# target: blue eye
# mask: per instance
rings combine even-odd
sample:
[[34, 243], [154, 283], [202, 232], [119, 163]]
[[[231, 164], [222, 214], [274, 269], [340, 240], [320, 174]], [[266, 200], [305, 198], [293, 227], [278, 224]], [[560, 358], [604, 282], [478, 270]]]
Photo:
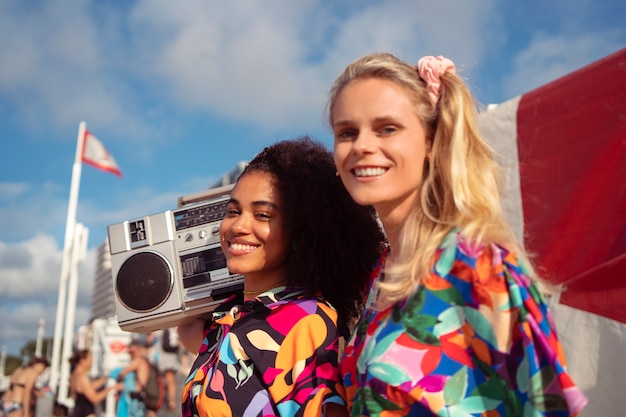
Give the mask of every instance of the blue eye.
[[395, 133], [397, 130], [398, 129], [394, 126], [385, 126], [380, 130], [381, 134], [385, 135], [389, 135]]
[[336, 140], [341, 141], [352, 140], [352, 138], [356, 137], [358, 133], [354, 130], [343, 130], [336, 133], [335, 132], [335, 136]]

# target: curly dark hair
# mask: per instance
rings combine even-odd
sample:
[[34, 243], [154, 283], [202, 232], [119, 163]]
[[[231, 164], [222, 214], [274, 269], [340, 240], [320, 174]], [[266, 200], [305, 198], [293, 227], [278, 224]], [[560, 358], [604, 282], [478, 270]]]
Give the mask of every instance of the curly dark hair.
[[265, 148], [245, 168], [240, 177], [252, 172], [268, 173], [274, 177], [273, 185], [280, 195], [287, 236], [291, 239], [290, 252], [287, 259], [287, 285], [302, 288], [309, 294], [321, 293], [337, 310], [346, 323], [359, 315], [362, 305], [364, 288], [372, 268], [381, 251], [384, 240], [384, 235], [377, 221], [372, 207], [360, 206], [350, 196], [337, 175], [332, 155], [322, 144], [305, 136], [297, 139], [281, 141]]

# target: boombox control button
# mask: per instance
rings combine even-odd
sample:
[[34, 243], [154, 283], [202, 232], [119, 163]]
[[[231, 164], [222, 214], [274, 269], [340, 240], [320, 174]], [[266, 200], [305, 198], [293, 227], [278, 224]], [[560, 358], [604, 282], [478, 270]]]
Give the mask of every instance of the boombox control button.
[[185, 241], [188, 242], [194, 241], [193, 240], [193, 235], [191, 233], [187, 233], [185, 236]]
[[213, 226], [212, 233], [211, 231], [212, 235], [213, 236], [218, 236], [219, 234], [219, 228], [220, 227], [216, 226], [214, 228]]
[[199, 231], [199, 238], [202, 240], [206, 240], [208, 235], [206, 231], [206, 230], [203, 229]]

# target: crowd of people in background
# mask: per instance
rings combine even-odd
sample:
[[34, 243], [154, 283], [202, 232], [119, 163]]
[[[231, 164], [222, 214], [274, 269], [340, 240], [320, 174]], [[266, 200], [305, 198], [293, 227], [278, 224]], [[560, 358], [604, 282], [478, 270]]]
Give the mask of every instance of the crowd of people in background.
[[[177, 383], [177, 373], [184, 375], [189, 365], [188, 353], [180, 346], [175, 329], [166, 329], [156, 331], [146, 335], [138, 335], [132, 339], [128, 347], [130, 361], [124, 368], [113, 370], [109, 377], [123, 384], [122, 389], [118, 391], [117, 406], [117, 417], [154, 417], [158, 414], [173, 412], [177, 413], [180, 408], [180, 387]], [[146, 404], [145, 399], [139, 394], [146, 390], [150, 373], [153, 368], [159, 373], [163, 382], [165, 393], [165, 401], [156, 408]]]
[[[92, 366], [94, 358], [90, 349], [80, 349], [75, 351], [70, 359], [69, 397], [73, 400], [73, 406], [69, 407], [56, 403], [49, 413], [45, 411], [45, 416], [93, 417], [103, 414], [105, 409], [105, 399], [112, 393], [115, 399], [115, 415], [119, 417], [153, 417], [171, 412], [173, 416], [180, 413], [180, 385], [176, 378], [187, 374], [191, 361], [188, 352], [179, 344], [176, 329], [166, 329], [147, 334], [134, 334], [127, 348], [130, 358], [127, 366], [112, 370], [107, 374], [93, 376], [93, 369], [99, 368]], [[50, 366], [46, 358], [32, 357], [27, 363], [13, 371], [10, 377], [10, 387], [1, 395], [0, 406], [0, 417], [36, 417], [38, 398], [45, 395], [48, 380], [43, 372]], [[138, 394], [146, 383], [151, 363], [155, 366], [164, 381], [165, 401], [158, 411], [147, 409]]]

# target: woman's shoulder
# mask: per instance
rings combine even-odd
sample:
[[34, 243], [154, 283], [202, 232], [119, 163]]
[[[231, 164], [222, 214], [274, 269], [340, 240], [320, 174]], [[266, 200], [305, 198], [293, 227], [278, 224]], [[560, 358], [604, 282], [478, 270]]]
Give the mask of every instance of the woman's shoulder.
[[347, 326], [342, 324], [336, 311], [328, 301], [321, 297], [311, 296], [302, 296], [281, 305], [280, 308], [275, 309], [265, 322], [270, 326], [280, 331], [285, 337], [285, 343], [300, 346], [326, 346], [335, 345], [339, 335], [347, 337], [349, 333]]
[[27, 367], [20, 375], [20, 379], [24, 381], [29, 381], [27, 380], [35, 379], [38, 375], [37, 371], [32, 367]]
[[89, 378], [86, 373], [82, 372], [75, 372], [71, 377], [72, 381], [73, 381], [78, 385], [85, 381], [89, 381]]
[[336, 321], [338, 314], [336, 310], [327, 299], [321, 296], [309, 295], [303, 295], [293, 300], [286, 304], [291, 304], [295, 308], [301, 310], [303, 315], [314, 314], [322, 314], [329, 317], [335, 321]]
[[515, 252], [499, 242], [483, 242], [467, 239], [458, 231], [454, 230], [448, 234], [439, 247], [433, 271], [436, 276], [446, 279], [453, 277], [474, 284], [485, 284], [490, 281], [501, 281], [505, 275], [515, 277], [519, 284], [526, 286], [531, 285], [531, 279], [525, 264]]
[[447, 234], [441, 243], [437, 252], [437, 258], [436, 263], [442, 266], [449, 266], [455, 262], [461, 261], [473, 267], [479, 267], [478, 262], [487, 262], [490, 264], [505, 264], [509, 267], [524, 270], [525, 267], [519, 258], [518, 254], [501, 242], [486, 241], [481, 241], [466, 238], [459, 230], [454, 230]]
[[298, 329], [322, 327], [329, 329], [338, 327], [338, 313], [329, 302], [322, 297], [311, 295], [301, 295], [299, 297], [278, 303], [270, 308], [271, 312], [267, 317], [267, 321], [272, 326], [278, 326], [286, 332]]

